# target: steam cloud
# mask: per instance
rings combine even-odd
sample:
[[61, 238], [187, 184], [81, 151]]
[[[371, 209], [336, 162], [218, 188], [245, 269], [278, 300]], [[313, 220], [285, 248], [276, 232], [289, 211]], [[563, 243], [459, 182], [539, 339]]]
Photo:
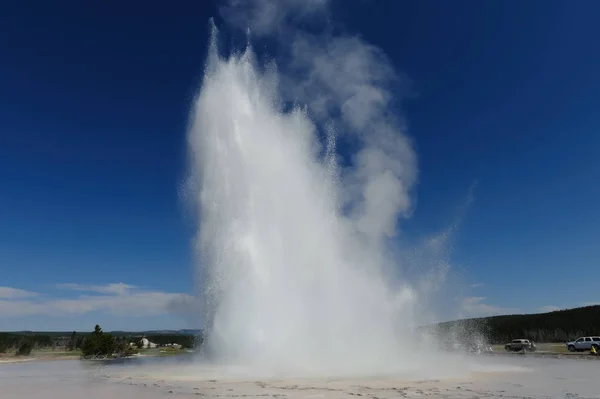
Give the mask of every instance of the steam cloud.
[[[213, 358], [230, 364], [244, 364], [256, 369], [306, 374], [311, 373], [341, 374], [407, 371], [426, 363], [429, 371], [441, 366], [439, 353], [434, 364], [415, 343], [415, 328], [423, 318], [423, 309], [417, 300], [421, 286], [412, 286], [405, 280], [391, 285], [387, 271], [403, 269], [394, 252], [389, 250], [389, 239], [398, 233], [397, 219], [410, 215], [413, 206], [411, 192], [417, 180], [416, 156], [395, 109], [390, 87], [398, 78], [383, 51], [357, 37], [327, 34], [328, 1], [249, 1], [230, 1], [220, 10], [229, 27], [251, 31], [249, 36], [274, 40], [282, 57], [263, 68], [250, 45], [241, 53], [222, 59], [218, 47], [219, 32], [214, 25], [204, 80], [193, 109], [189, 133], [191, 197], [196, 200], [200, 217], [198, 241], [207, 335], [205, 348]], [[343, 160], [337, 147], [340, 140], [350, 144], [351, 156]], [[297, 25], [307, 19], [325, 23], [306, 32]]]
[[408, 216], [412, 208], [411, 191], [417, 180], [417, 159], [410, 140], [397, 117], [392, 94], [387, 88], [398, 79], [393, 67], [382, 50], [355, 36], [331, 36], [326, 28], [319, 34], [305, 32], [297, 28], [299, 22], [317, 19], [327, 27], [330, 0], [292, 0], [274, 1], [262, 0], [240, 1], [232, 0], [220, 10], [224, 18], [234, 28], [249, 29], [252, 36], [275, 36], [284, 50], [289, 49], [290, 59], [281, 89], [287, 100], [308, 106], [312, 118], [323, 124], [330, 124], [338, 134], [357, 142], [360, 148], [343, 174], [344, 204], [348, 207], [358, 230], [377, 241], [384, 235], [391, 236], [396, 233], [398, 216]]

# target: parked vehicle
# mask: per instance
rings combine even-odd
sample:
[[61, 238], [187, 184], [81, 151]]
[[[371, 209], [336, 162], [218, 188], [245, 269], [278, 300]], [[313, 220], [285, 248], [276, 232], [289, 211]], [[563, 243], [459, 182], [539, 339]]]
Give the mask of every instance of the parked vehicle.
[[506, 344], [504, 349], [508, 352], [531, 351], [533, 352], [537, 349], [534, 343], [531, 341], [527, 339], [516, 339], [511, 342]]
[[593, 347], [596, 351], [600, 351], [600, 336], [590, 336], [586, 337], [581, 337], [573, 341], [566, 343], [567, 348], [570, 352], [583, 351], [590, 351]]

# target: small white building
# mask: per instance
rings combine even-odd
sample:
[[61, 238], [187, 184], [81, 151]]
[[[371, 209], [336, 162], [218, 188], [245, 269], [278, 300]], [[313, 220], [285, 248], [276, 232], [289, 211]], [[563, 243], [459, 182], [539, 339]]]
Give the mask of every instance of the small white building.
[[140, 341], [142, 349], [143, 348], [156, 348], [158, 345], [149, 341], [147, 338], [142, 338]]

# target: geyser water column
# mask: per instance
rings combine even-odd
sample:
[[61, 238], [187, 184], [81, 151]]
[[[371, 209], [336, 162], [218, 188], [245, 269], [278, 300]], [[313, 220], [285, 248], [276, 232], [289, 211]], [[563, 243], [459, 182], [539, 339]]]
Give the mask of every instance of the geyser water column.
[[[342, 213], [342, 205], [348, 202], [346, 183], [336, 162], [335, 137], [331, 129], [323, 143], [319, 140], [316, 127], [307, 108], [298, 107], [285, 113], [279, 93], [276, 68], [260, 68], [250, 47], [223, 60], [217, 52], [217, 32], [214, 28], [203, 82], [195, 103], [189, 133], [192, 181], [199, 210], [198, 252], [205, 297], [206, 349], [215, 360], [230, 364], [251, 366], [255, 370], [285, 371], [296, 374], [321, 373], [337, 374], [396, 371], [413, 367], [414, 292], [406, 285], [391, 290], [383, 271], [387, 258], [382, 238], [365, 233], [357, 217]], [[362, 195], [377, 196], [377, 185], [385, 185], [386, 179], [366, 182]]]

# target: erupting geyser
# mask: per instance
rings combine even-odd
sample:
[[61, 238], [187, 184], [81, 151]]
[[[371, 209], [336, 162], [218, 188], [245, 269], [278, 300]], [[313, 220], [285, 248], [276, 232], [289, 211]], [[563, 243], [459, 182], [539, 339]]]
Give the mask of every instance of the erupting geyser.
[[[416, 178], [415, 157], [409, 141], [388, 115], [389, 94], [374, 77], [373, 67], [378, 57], [366, 46], [336, 53], [328, 48], [323, 52], [339, 61], [333, 70], [336, 81], [318, 86], [319, 97], [328, 95], [330, 106], [339, 108], [338, 118], [314, 118], [309, 101], [286, 112], [276, 68], [261, 68], [250, 46], [239, 54], [223, 59], [217, 51], [217, 31], [214, 27], [204, 79], [194, 107], [189, 133], [191, 179], [200, 214], [198, 245], [203, 278], [206, 333], [205, 349], [214, 360], [258, 369], [295, 373], [364, 374], [412, 369], [423, 355], [415, 356], [416, 291], [407, 284], [391, 284], [387, 271], [402, 267], [387, 251], [388, 241], [395, 232], [397, 218], [409, 208], [409, 191]], [[351, 134], [360, 145], [347, 167], [340, 167], [336, 150], [336, 137]], [[315, 91], [315, 74], [306, 89]], [[319, 61], [325, 69], [329, 59], [321, 57]]]

